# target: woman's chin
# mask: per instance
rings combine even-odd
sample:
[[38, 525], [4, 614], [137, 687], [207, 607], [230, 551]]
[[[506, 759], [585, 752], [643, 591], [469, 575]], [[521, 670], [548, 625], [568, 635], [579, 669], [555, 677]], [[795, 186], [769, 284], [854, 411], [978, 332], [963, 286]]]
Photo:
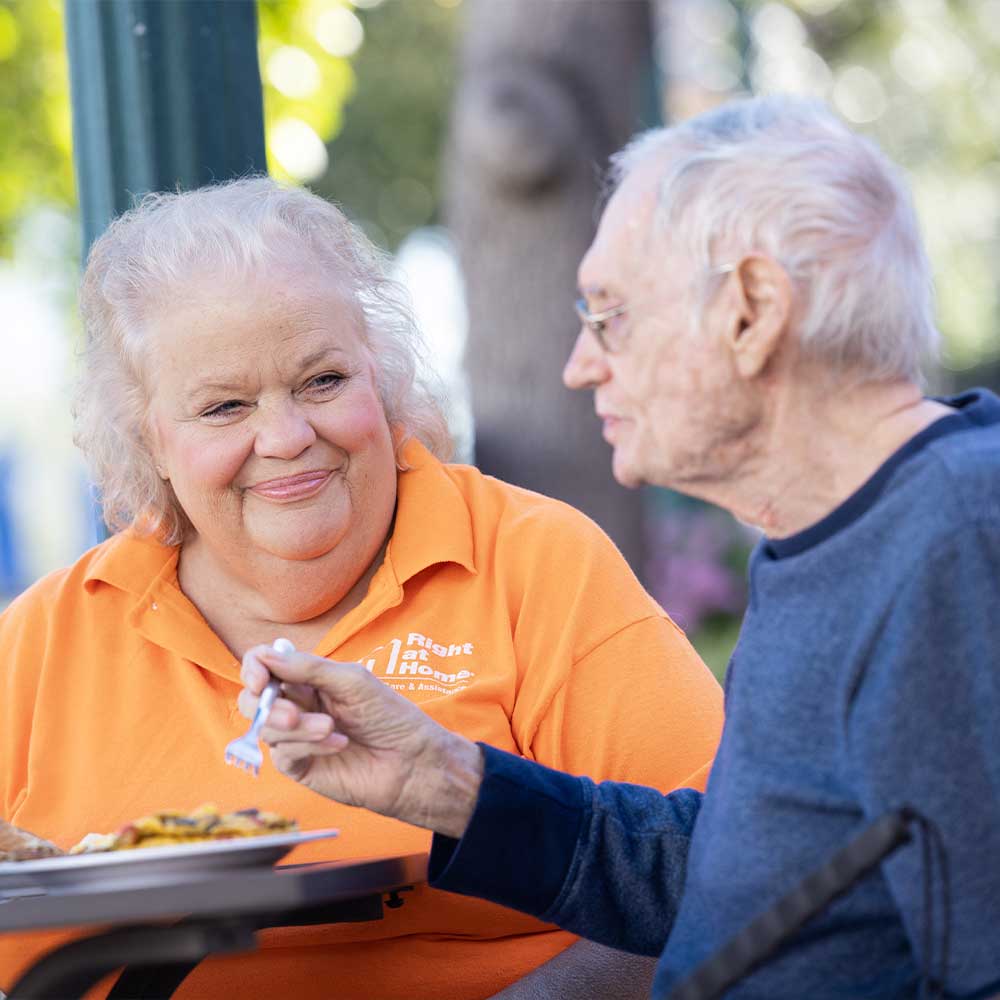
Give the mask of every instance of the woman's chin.
[[332, 552], [342, 540], [342, 533], [333, 534], [328, 529], [324, 531], [308, 532], [271, 532], [263, 533], [252, 539], [256, 548], [274, 558], [294, 562], [306, 562], [322, 558]]

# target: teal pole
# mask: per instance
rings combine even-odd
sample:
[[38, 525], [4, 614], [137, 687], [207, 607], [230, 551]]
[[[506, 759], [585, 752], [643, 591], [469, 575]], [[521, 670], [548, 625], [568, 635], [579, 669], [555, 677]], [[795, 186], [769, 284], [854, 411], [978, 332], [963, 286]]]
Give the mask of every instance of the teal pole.
[[66, 31], [71, 83], [74, 157], [85, 252], [112, 219], [130, 206], [134, 197], [151, 191], [185, 189], [254, 172], [266, 172], [262, 92], [257, 55], [256, 5], [253, 0], [66, 0]]

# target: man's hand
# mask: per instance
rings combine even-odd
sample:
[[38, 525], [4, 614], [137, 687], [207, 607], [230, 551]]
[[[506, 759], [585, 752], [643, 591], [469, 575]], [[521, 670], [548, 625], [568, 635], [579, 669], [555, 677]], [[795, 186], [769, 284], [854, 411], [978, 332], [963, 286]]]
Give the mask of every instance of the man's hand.
[[269, 745], [275, 766], [283, 773], [320, 794], [346, 804], [358, 806], [457, 838], [462, 836], [473, 811], [482, 777], [482, 755], [476, 744], [441, 727], [407, 699], [397, 694], [356, 663], [338, 663], [301, 652], [279, 653], [269, 646], [256, 646], [244, 655], [241, 677], [245, 686], [239, 697], [240, 712], [252, 719], [260, 693], [271, 675], [283, 681], [283, 697], [276, 701], [261, 737]]

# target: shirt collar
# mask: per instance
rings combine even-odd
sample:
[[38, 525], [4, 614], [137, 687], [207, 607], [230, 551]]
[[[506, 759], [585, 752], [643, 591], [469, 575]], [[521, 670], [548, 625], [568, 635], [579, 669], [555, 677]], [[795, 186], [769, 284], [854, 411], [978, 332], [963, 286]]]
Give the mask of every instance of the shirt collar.
[[86, 574], [84, 584], [90, 590], [95, 582], [103, 582], [136, 596], [142, 596], [148, 591], [151, 582], [161, 577], [167, 569], [168, 564], [172, 564], [175, 572], [179, 553], [178, 546], [165, 546], [154, 538], [137, 534], [131, 528], [115, 535], [102, 545]]
[[476, 573], [472, 520], [468, 503], [443, 463], [433, 456], [419, 440], [413, 438], [404, 445], [401, 457], [406, 468], [398, 475], [396, 520], [387, 555], [399, 583], [403, 584], [418, 573], [437, 563], [455, 562], [472, 573]]
[[1000, 399], [989, 390], [974, 389], [953, 397], [930, 397], [953, 408], [955, 412], [937, 419], [908, 440], [881, 465], [866, 482], [821, 520], [795, 534], [779, 539], [762, 539], [758, 549], [764, 556], [775, 560], [798, 555], [820, 544], [855, 523], [875, 505], [900, 468], [940, 438], [978, 426], [988, 426], [1000, 423]]

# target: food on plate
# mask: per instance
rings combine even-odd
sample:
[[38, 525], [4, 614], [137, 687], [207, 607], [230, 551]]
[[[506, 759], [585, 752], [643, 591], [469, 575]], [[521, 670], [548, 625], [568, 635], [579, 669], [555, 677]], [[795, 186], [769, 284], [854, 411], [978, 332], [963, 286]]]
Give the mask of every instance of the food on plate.
[[102, 834], [89, 834], [71, 849], [71, 853], [90, 853], [129, 850], [161, 846], [176, 846], [195, 842], [249, 837], [294, 831], [298, 829], [296, 822], [274, 813], [251, 808], [229, 813], [220, 813], [216, 805], [206, 804], [189, 813], [172, 810], [164, 811], [140, 818], [121, 827], [116, 833]]
[[[250, 808], [222, 814], [214, 804], [206, 804], [189, 813], [169, 810], [146, 816], [126, 824], [114, 833], [87, 835], [68, 852], [74, 854], [129, 850], [157, 846], [175, 846], [194, 842], [240, 838], [297, 831], [297, 823], [272, 812]], [[60, 856], [67, 854], [54, 844], [0, 819], [0, 862], [27, 861]]]
[[28, 832], [11, 825], [0, 819], [0, 862], [4, 862], [34, 860], [62, 855], [63, 851], [55, 845]]

